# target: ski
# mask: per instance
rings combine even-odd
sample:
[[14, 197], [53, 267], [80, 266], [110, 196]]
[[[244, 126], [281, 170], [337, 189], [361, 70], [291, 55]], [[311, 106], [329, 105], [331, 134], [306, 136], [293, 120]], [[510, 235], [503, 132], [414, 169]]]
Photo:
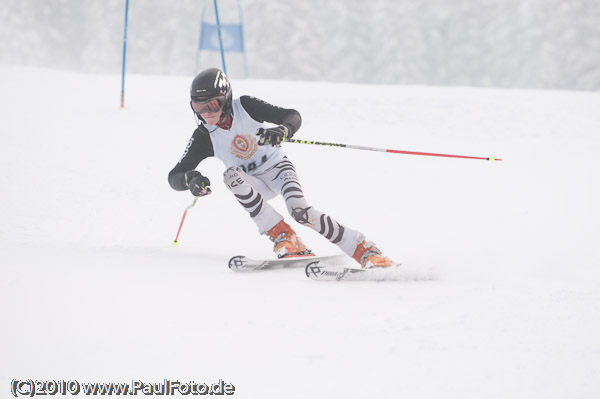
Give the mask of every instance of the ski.
[[384, 268], [360, 269], [325, 263], [317, 259], [306, 264], [305, 271], [308, 278], [319, 281], [373, 281], [398, 280], [398, 271], [401, 265], [397, 264]]
[[230, 259], [228, 264], [230, 269], [237, 272], [253, 271], [267, 269], [283, 268], [304, 267], [311, 262], [325, 260], [331, 261], [337, 258], [346, 257], [346, 255], [316, 256], [313, 254], [306, 255], [294, 256], [276, 259], [254, 259], [244, 256], [235, 256]]

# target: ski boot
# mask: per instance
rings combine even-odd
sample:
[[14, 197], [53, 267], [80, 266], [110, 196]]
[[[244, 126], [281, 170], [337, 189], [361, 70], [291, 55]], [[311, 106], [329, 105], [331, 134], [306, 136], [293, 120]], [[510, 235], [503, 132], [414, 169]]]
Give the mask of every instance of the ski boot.
[[274, 243], [274, 251], [278, 258], [282, 258], [296, 256], [311, 255], [312, 253], [302, 242], [297, 236], [293, 229], [283, 220], [282, 220], [267, 232], [267, 234]]
[[373, 242], [362, 241], [357, 247], [352, 257], [359, 263], [363, 269], [367, 269], [375, 267], [379, 267], [384, 268], [393, 265], [393, 263], [390, 259], [383, 255], [381, 251], [377, 248]]

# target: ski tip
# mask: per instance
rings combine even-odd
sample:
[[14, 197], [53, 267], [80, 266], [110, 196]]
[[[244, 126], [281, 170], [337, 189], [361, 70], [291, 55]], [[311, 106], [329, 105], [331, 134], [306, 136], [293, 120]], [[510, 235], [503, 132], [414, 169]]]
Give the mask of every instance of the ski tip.
[[228, 264], [229, 268], [234, 271], [239, 271], [244, 268], [245, 264], [247, 263], [245, 260], [246, 256], [234, 256], [229, 260]]
[[307, 277], [311, 278], [311, 275], [314, 273], [315, 267], [318, 267], [318, 261], [314, 262], [312, 262], [306, 265], [305, 268], [305, 273]]
[[339, 279], [341, 275], [347, 273], [348, 268], [341, 266], [336, 266], [329, 264], [323, 264], [319, 261], [314, 261], [307, 264], [305, 268], [305, 273], [307, 277], [316, 280], [332, 280]]

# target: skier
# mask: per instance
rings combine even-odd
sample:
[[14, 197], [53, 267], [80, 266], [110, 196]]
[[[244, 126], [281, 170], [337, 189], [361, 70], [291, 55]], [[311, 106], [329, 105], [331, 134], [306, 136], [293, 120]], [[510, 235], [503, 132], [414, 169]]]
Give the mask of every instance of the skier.
[[[182, 157], [169, 174], [168, 179], [172, 188], [178, 191], [190, 190], [194, 196], [204, 196], [211, 193], [209, 179], [195, 169], [203, 159], [214, 156], [223, 161], [227, 168], [224, 173], [224, 183], [258, 226], [259, 232], [268, 236], [274, 244], [274, 251], [279, 258], [312, 254], [284, 219], [267, 201], [280, 194], [284, 198], [287, 208], [294, 220], [318, 232], [365, 268], [390, 266], [394, 263], [382, 254], [373, 242], [366, 242], [363, 234], [340, 224], [332, 218], [309, 205], [305, 199], [294, 165], [286, 156], [280, 145], [295, 134], [301, 126], [301, 117], [298, 111], [275, 106], [253, 97], [243, 96], [233, 99], [231, 84], [223, 72], [214, 67], [203, 71], [194, 78], [190, 89], [191, 105], [198, 126], [191, 138]], [[263, 122], [268, 122], [277, 126], [270, 127]]]

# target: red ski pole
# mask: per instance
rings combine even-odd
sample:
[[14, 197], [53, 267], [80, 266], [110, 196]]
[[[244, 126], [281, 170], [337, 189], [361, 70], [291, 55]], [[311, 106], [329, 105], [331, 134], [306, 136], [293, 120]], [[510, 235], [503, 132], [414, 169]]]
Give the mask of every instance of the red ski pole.
[[197, 201], [199, 197], [195, 197], [193, 202], [187, 207], [186, 208], [183, 214], [177, 233], [175, 240], [172, 243], [174, 246], [178, 244], [178, 238], [180, 233], [185, 219], [188, 211], [190, 209], [194, 206]]
[[492, 157], [481, 157], [458, 155], [434, 153], [420, 152], [398, 150], [377, 148], [372, 147], [360, 146], [345, 144], [333, 143], [329, 143], [305, 140], [300, 140], [290, 139], [285, 142], [303, 144], [320, 145], [334, 147], [350, 148], [353, 149], [383, 152], [392, 153], [414, 155], [446, 157], [454, 158], [473, 159], [485, 160], [490, 161], [501, 161], [503, 160], [498, 158]]

